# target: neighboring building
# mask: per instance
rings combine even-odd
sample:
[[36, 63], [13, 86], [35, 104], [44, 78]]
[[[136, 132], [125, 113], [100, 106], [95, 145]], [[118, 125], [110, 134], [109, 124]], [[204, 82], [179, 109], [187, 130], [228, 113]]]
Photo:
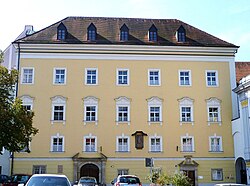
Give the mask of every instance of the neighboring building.
[[[11, 44], [3, 51], [4, 55], [4, 62], [0, 65], [2, 65], [9, 69], [16, 69], [18, 68], [17, 63], [18, 63], [17, 58], [18, 51], [16, 49], [13, 44]], [[34, 33], [33, 26], [31, 25], [25, 25], [25, 27], [23, 31], [15, 40], [17, 40], [32, 34]]]
[[[17, 63], [17, 53], [18, 53], [12, 43], [3, 51], [4, 54], [3, 63], [0, 64], [2, 65], [9, 69], [16, 69], [18, 68]], [[4, 174], [9, 175], [10, 173], [10, 152], [4, 149], [2, 150], [3, 154], [4, 155], [0, 155], [0, 174]], [[25, 37], [30, 34], [34, 33], [33, 26], [29, 25], [26, 25], [23, 32], [16, 38], [16, 40]]]
[[238, 86], [234, 89], [233, 90], [238, 96], [238, 101], [239, 117], [232, 121], [234, 144], [235, 153], [236, 169], [236, 176], [237, 182], [245, 183], [250, 184], [250, 140], [249, 136], [250, 132], [249, 122], [250, 112], [249, 106], [250, 100], [249, 102], [250, 94], [250, 62], [236, 62], [236, 78]]
[[18, 96], [22, 99], [25, 106], [35, 112], [34, 127], [39, 128], [39, 132], [33, 139], [30, 145], [31, 153], [16, 153], [14, 161], [14, 173], [62, 173], [67, 175], [72, 182], [85, 175], [95, 176], [101, 184], [109, 184], [119, 174], [137, 174], [145, 185], [150, 183], [144, 178], [150, 174], [150, 167], [145, 167], [145, 158], [152, 158], [154, 162], [153, 171], [159, 171], [171, 174], [179, 170], [186, 172], [191, 179], [194, 185], [212, 185], [219, 182], [234, 182], [236, 178], [235, 171], [234, 155], [231, 120], [238, 117], [236, 95], [231, 90], [236, 87], [235, 64], [234, 60], [238, 47], [230, 43], [221, 40], [181, 21], [174, 19], [101, 18], [99, 18], [93, 17], [68, 17], [20, 40], [15, 41], [15, 46], [18, 52], [18, 66], [21, 73], [18, 89]]
[[240, 84], [240, 80], [243, 78], [244, 78], [250, 74], [250, 62], [240, 62], [236, 61], [235, 65], [236, 71], [236, 80], [237, 84]]

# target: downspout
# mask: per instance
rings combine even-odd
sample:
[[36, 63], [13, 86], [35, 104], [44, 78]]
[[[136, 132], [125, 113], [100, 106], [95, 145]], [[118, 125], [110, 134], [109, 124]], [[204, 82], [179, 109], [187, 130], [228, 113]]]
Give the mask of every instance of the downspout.
[[[17, 51], [17, 69], [19, 73], [20, 67], [20, 45], [21, 44], [17, 43], [18, 44]], [[13, 175], [14, 161], [14, 152], [11, 152], [11, 177]], [[15, 98], [18, 96], [18, 82], [16, 83]]]

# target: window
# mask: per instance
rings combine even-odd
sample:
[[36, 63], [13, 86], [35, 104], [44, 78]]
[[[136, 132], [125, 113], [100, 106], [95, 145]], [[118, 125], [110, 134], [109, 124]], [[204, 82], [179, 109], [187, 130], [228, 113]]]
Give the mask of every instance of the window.
[[119, 97], [115, 99], [116, 103], [116, 122], [119, 123], [128, 123], [129, 125], [130, 119], [130, 99], [126, 97]]
[[98, 70], [95, 68], [89, 68], [85, 69], [85, 84], [88, 85], [97, 85], [98, 83]]
[[52, 136], [51, 139], [51, 151], [54, 152], [63, 152], [64, 150], [64, 137], [59, 135], [58, 133], [56, 136]]
[[117, 136], [116, 141], [117, 139], [116, 150], [116, 151], [121, 152], [129, 152], [130, 145], [129, 144], [130, 142], [128, 141], [130, 141], [128, 136], [124, 136], [124, 134], [121, 135], [123, 136]]
[[221, 111], [220, 112], [221, 108], [221, 100], [220, 100], [216, 98], [210, 98], [206, 100], [207, 104], [208, 121], [208, 125], [212, 124], [216, 124], [217, 122], [217, 124], [221, 125], [221, 113], [220, 115]]
[[54, 81], [53, 79], [54, 84], [58, 84], [62, 85], [66, 84], [66, 69], [64, 68], [54, 68]]
[[27, 111], [31, 111], [33, 107], [33, 102], [34, 98], [30, 96], [26, 95], [19, 98], [22, 100], [22, 105]]
[[67, 98], [60, 96], [56, 96], [52, 98], [51, 97], [52, 103], [52, 119], [51, 117], [52, 124], [55, 122], [63, 122], [64, 125], [65, 123], [66, 107], [66, 102]]
[[61, 22], [57, 28], [57, 40], [65, 40], [65, 38], [66, 40], [67, 30], [64, 24], [62, 23]]
[[87, 31], [87, 40], [90, 41], [96, 41], [97, 30], [94, 24], [92, 23], [91, 23], [88, 28]]
[[120, 85], [125, 86], [129, 85], [129, 70], [127, 69], [117, 69], [117, 85]]
[[180, 26], [176, 33], [177, 37], [177, 41], [180, 42], [185, 42], [186, 40], [186, 32], [183, 26]]
[[193, 152], [194, 150], [194, 140], [192, 136], [188, 136], [188, 133], [186, 136], [182, 136], [181, 139], [182, 148], [182, 152]]
[[34, 84], [34, 68], [32, 67], [23, 67], [22, 70], [21, 80], [22, 84]]
[[209, 139], [209, 147], [210, 147], [209, 151], [212, 152], [220, 152], [224, 151], [222, 149], [222, 137], [220, 136], [216, 136], [216, 134], [213, 135], [215, 136], [210, 136]]
[[185, 97], [178, 100], [179, 101], [180, 113], [180, 124], [187, 123], [191, 123], [193, 126], [193, 104], [194, 100], [190, 99], [192, 98]]
[[156, 42], [157, 40], [158, 35], [157, 34], [157, 27], [156, 29], [155, 25], [152, 25], [149, 30], [149, 41], [151, 41]]
[[97, 150], [97, 143], [96, 136], [92, 136], [92, 134], [88, 134], [90, 135], [84, 137], [84, 151], [87, 152], [96, 152]]
[[191, 71], [189, 70], [179, 70], [179, 85], [182, 86], [191, 86]]
[[150, 142], [149, 146], [150, 150], [150, 152], [161, 152], [162, 150], [162, 137], [158, 136], [154, 135], [156, 136], [152, 136], [149, 138]]
[[119, 175], [129, 175], [129, 169], [119, 169], [117, 170], [118, 174]]
[[84, 124], [86, 124], [88, 122], [95, 122], [97, 124], [98, 119], [97, 115], [98, 111], [98, 99], [94, 97], [90, 96], [89, 96], [85, 98], [84, 99]]
[[120, 29], [120, 41], [128, 41], [129, 35], [129, 30], [127, 26], [126, 25], [125, 23]]
[[208, 87], [217, 87], [219, 86], [218, 77], [218, 72], [214, 70], [210, 71], [207, 70], [206, 73], [206, 83]]
[[155, 107], [151, 106], [150, 109], [150, 122], [159, 122], [160, 120], [160, 107]]
[[149, 124], [152, 123], [158, 123], [162, 124], [162, 102], [163, 100], [157, 97], [152, 97], [148, 99], [147, 98], [148, 104], [148, 120]]
[[223, 179], [223, 169], [211, 169], [211, 173], [212, 181], [222, 181]]
[[33, 165], [33, 174], [45, 174], [46, 172], [46, 165]]
[[183, 107], [185, 106], [181, 107], [181, 121], [184, 122], [191, 122], [191, 107]]
[[148, 72], [148, 85], [151, 86], [159, 86], [161, 85], [160, 70], [158, 69], [149, 69]]
[[57, 172], [58, 174], [62, 174], [63, 172], [63, 165], [58, 165]]

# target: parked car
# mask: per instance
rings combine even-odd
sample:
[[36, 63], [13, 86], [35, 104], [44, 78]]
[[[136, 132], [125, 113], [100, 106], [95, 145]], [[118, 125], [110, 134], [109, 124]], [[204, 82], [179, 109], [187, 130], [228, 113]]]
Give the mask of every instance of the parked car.
[[9, 181], [8, 179], [8, 182], [3, 183], [3, 186], [17, 186], [19, 184], [26, 183], [31, 176], [32, 175], [24, 174], [14, 174], [10, 179]]
[[30, 178], [26, 184], [20, 184], [17, 186], [71, 186], [71, 184], [69, 180], [65, 175], [49, 174], [34, 174], [34, 175], [30, 177]]
[[215, 186], [244, 186], [245, 184], [229, 183], [218, 183], [220, 184], [215, 184]]
[[142, 186], [142, 185], [139, 178], [137, 176], [133, 175], [120, 175], [115, 179], [113, 179], [115, 180], [110, 183], [113, 184], [115, 186], [129, 186], [127, 185], [132, 186]]
[[0, 174], [0, 182], [1, 184], [5, 183], [10, 180], [10, 176], [6, 175]]
[[79, 180], [77, 185], [80, 186], [98, 186], [98, 185], [97, 181], [95, 177], [81, 177]]

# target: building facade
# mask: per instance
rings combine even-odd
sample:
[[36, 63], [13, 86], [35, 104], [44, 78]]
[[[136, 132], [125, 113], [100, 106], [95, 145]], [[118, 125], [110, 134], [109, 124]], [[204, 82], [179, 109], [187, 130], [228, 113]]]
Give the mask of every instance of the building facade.
[[139, 176], [143, 184], [150, 184], [146, 178], [150, 173], [151, 167], [145, 167], [145, 158], [153, 158], [153, 171], [159, 171], [171, 175], [178, 171], [184, 171], [191, 178], [193, 185], [212, 185], [219, 182], [232, 182], [236, 181], [231, 120], [237, 117], [237, 108], [233, 109], [237, 103], [236, 96], [231, 90], [236, 87], [234, 56], [238, 47], [208, 34], [179, 20], [169, 19], [102, 18], [84, 17], [68, 17], [25, 38], [15, 41], [15, 45], [18, 52], [17, 59], [20, 74], [20, 81], [18, 85], [18, 95], [22, 100], [25, 107], [35, 112], [34, 125], [39, 131], [30, 144], [30, 153], [16, 153], [14, 160], [14, 173], [62, 173], [67, 175], [72, 182], [85, 175], [95, 176], [100, 184], [109, 184], [119, 174], [135, 174]]
[[[13, 69], [17, 69], [17, 53], [16, 49], [13, 44], [10, 44], [3, 52], [4, 56], [3, 57], [3, 63], [0, 64], [1, 65], [2, 65], [10, 70]], [[5, 149], [2, 149], [2, 156], [0, 153], [0, 174], [10, 175], [11, 174], [10, 159], [10, 152]], [[26, 25], [24, 29], [21, 33], [15, 40], [20, 39], [34, 33], [33, 26], [31, 25]]]
[[238, 96], [238, 105], [239, 117], [232, 121], [234, 144], [235, 153], [236, 171], [236, 178], [237, 182], [248, 184], [250, 184], [250, 163], [249, 165], [250, 159], [250, 147], [249, 134], [250, 130], [249, 125], [249, 108], [250, 86], [250, 76], [248, 75], [250, 71], [250, 63], [248, 62], [237, 62], [236, 65], [236, 76], [238, 80], [237, 82], [238, 86], [234, 89], [233, 90]]

